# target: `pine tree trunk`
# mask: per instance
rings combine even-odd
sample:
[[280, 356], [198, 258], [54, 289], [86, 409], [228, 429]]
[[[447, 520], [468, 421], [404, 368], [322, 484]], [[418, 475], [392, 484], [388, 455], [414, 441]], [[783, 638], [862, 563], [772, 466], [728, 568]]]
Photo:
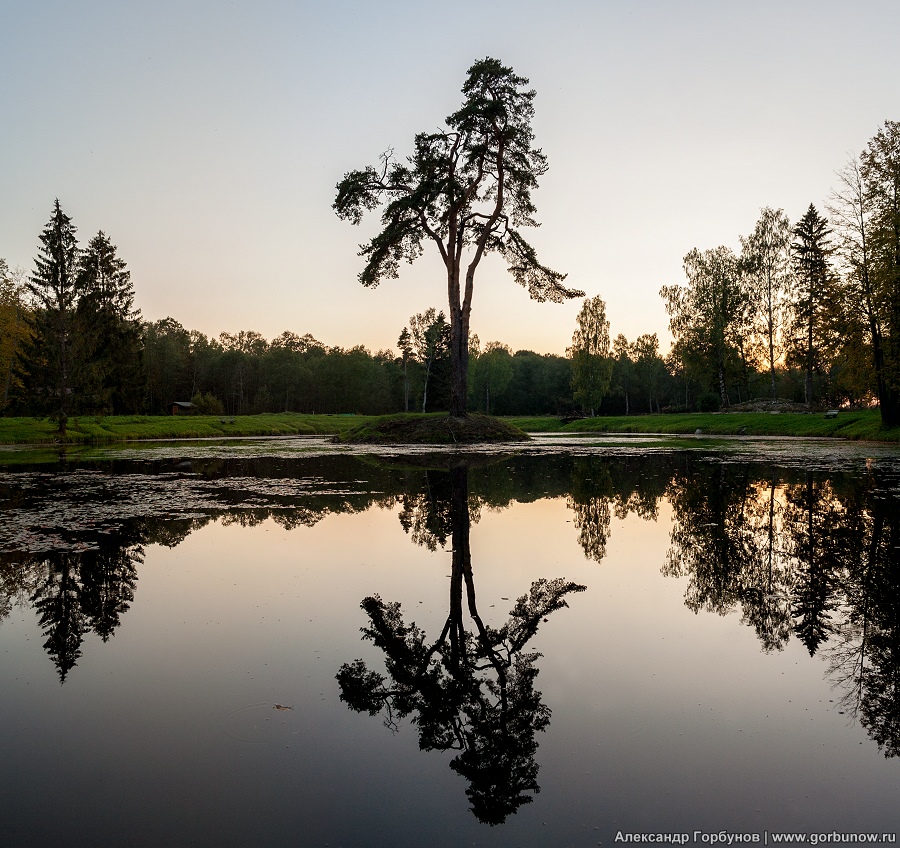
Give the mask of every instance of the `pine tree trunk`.
[[451, 322], [450, 331], [451, 383], [451, 396], [450, 413], [451, 417], [465, 417], [467, 413], [467, 390], [469, 317], [465, 308], [457, 303], [451, 302], [450, 309]]

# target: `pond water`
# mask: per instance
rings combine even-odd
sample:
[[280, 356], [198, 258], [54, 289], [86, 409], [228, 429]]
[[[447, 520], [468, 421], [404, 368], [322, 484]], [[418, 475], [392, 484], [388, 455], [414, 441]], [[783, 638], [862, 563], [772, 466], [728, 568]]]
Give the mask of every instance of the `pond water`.
[[0, 846], [92, 845], [587, 846], [617, 844], [627, 834], [687, 833], [699, 845], [721, 831], [746, 834], [896, 833], [900, 783], [900, 454], [885, 447], [777, 440], [679, 446], [663, 441], [543, 439], [525, 448], [465, 453], [337, 450], [316, 439], [143, 446], [52, 456], [5, 450], [0, 484]]

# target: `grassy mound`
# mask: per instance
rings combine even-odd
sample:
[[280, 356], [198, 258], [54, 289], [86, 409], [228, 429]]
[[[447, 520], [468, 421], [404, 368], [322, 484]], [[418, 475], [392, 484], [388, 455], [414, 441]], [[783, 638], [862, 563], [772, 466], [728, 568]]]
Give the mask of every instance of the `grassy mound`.
[[380, 417], [367, 421], [336, 436], [334, 441], [343, 443], [400, 444], [469, 444], [489, 442], [527, 441], [528, 437], [523, 431], [506, 421], [478, 414], [471, 414], [464, 418], [454, 418], [442, 413], [432, 414], [403, 414]]

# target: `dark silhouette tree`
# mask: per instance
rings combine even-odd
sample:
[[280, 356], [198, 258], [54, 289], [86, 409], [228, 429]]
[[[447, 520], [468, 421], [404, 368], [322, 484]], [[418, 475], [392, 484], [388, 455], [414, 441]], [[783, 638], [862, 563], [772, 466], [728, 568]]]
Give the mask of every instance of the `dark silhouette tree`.
[[[537, 653], [525, 653], [524, 648], [550, 613], [567, 606], [566, 595], [587, 588], [561, 579], [535, 581], [528, 594], [518, 599], [506, 624], [496, 630], [483, 622], [477, 607], [469, 540], [468, 468], [461, 464], [450, 469], [449, 509], [453, 554], [448, 618], [434, 643], [414, 623], [405, 623], [399, 603], [386, 602], [376, 595], [365, 598], [360, 605], [370, 620], [362, 635], [384, 651], [387, 676], [369, 669], [362, 659], [342, 665], [337, 675], [342, 699], [353, 710], [384, 715], [386, 725], [395, 729], [399, 720], [413, 714], [422, 750], [459, 750], [449, 766], [468, 781], [467, 793], [474, 815], [483, 823], [500, 824], [538, 791], [535, 733], [547, 727], [551, 714], [535, 687]], [[467, 610], [474, 628], [467, 629], [463, 611]]]
[[872, 281], [878, 313], [878, 334], [883, 345], [883, 360], [878, 389], [882, 420], [885, 426], [900, 426], [900, 121], [886, 121], [869, 143], [860, 157], [860, 170], [864, 181], [866, 207], [870, 216], [872, 259]]
[[385, 278], [397, 278], [400, 259], [411, 262], [422, 254], [424, 242], [434, 242], [445, 266], [448, 292], [451, 359], [451, 416], [465, 416], [467, 408], [468, 337], [476, 270], [484, 255], [493, 251], [503, 255], [516, 282], [525, 287], [534, 300], [559, 302], [584, 293], [563, 286], [564, 275], [539, 264], [535, 250], [523, 237], [520, 229], [536, 225], [532, 192], [547, 169], [546, 155], [533, 146], [534, 91], [526, 88], [528, 81], [495, 59], [487, 58], [472, 65], [462, 90], [464, 98], [461, 108], [446, 119], [447, 130], [416, 135], [413, 154], [405, 163], [395, 160], [392, 150], [383, 155], [379, 165], [347, 173], [337, 187], [337, 196], [333, 206], [338, 216], [357, 225], [365, 212], [383, 206], [381, 232], [360, 248], [367, 264], [358, 277], [364, 286], [375, 287]]
[[795, 561], [795, 573], [791, 607], [794, 631], [812, 656], [831, 637], [834, 628], [833, 613], [837, 607], [838, 582], [846, 567], [853, 563], [842, 561], [853, 554], [839, 514], [833, 490], [830, 485], [815, 482], [813, 473], [807, 470], [805, 484], [790, 487], [788, 491], [789, 514], [788, 521], [789, 544]]
[[58, 421], [59, 434], [65, 435], [68, 417], [72, 405], [75, 362], [75, 346], [74, 331], [79, 251], [75, 228], [69, 216], [64, 213], [57, 198], [50, 220], [40, 235], [41, 246], [27, 288], [37, 306], [31, 317], [32, 337], [21, 352], [25, 384], [32, 406], [39, 411], [52, 414]]
[[81, 645], [88, 628], [82, 607], [82, 590], [79, 579], [78, 559], [76, 554], [68, 551], [53, 552], [48, 558], [46, 576], [39, 586], [31, 601], [39, 616], [40, 625], [46, 639], [43, 646], [55, 665], [62, 684], [81, 656]]
[[795, 239], [791, 246], [794, 268], [794, 282], [793, 314], [794, 321], [793, 342], [796, 355], [804, 361], [806, 370], [805, 389], [805, 402], [811, 405], [813, 396], [813, 374], [818, 362], [817, 352], [820, 340], [824, 305], [828, 294], [829, 276], [828, 256], [830, 251], [828, 221], [819, 215], [814, 205], [810, 204], [809, 208], [793, 230]]
[[738, 353], [737, 347], [745, 335], [744, 321], [752, 298], [746, 285], [738, 259], [729, 248], [721, 246], [712, 250], [701, 251], [695, 248], [684, 257], [683, 265], [688, 282], [686, 286], [662, 286], [660, 294], [666, 302], [666, 312], [670, 316], [669, 328], [676, 342], [686, 342], [694, 355], [704, 363], [707, 376], [714, 385], [723, 407], [729, 406], [728, 373], [730, 362]]
[[126, 264], [117, 254], [116, 248], [101, 230], [81, 253], [77, 278], [78, 300], [75, 317], [78, 376], [80, 405], [90, 411], [107, 411], [115, 413], [133, 413], [139, 409], [144, 399], [140, 314], [134, 307], [134, 290]]

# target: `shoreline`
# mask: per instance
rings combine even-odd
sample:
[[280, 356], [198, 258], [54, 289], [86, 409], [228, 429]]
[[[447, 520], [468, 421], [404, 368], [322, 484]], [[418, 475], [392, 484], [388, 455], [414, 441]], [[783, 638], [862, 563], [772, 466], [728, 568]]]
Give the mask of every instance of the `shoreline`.
[[[84, 416], [72, 419], [65, 440], [55, 433], [55, 423], [46, 419], [18, 418], [0, 418], [0, 445], [71, 446], [171, 440], [186, 441], [241, 439], [267, 437], [336, 436], [362, 424], [370, 424], [388, 416], [371, 416], [343, 414], [268, 413], [242, 416]], [[881, 443], [900, 443], [900, 427], [882, 429], [878, 410], [840, 412], [836, 417], [827, 418], [821, 413], [774, 413], [768, 412], [659, 414], [655, 415], [600, 417], [564, 422], [562, 418], [549, 416], [510, 416], [500, 419], [529, 433], [598, 436], [652, 436], [758, 438], [814, 438], [838, 441], [871, 441]]]

